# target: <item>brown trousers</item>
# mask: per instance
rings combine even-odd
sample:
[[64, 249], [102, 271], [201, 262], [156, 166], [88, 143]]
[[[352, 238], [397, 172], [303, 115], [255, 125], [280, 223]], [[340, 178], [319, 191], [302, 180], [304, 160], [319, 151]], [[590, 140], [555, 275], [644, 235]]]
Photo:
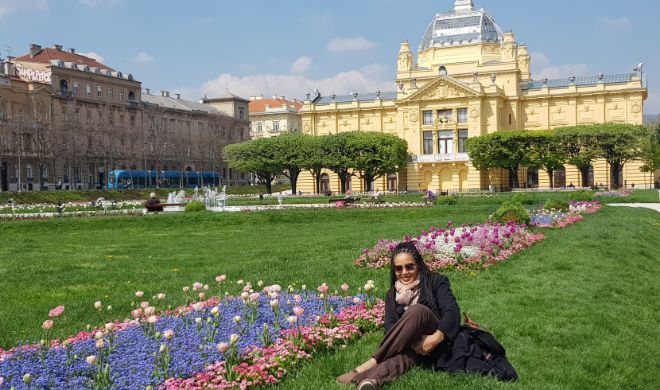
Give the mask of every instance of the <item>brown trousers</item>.
[[385, 336], [379, 348], [372, 357], [378, 362], [376, 366], [364, 372], [357, 374], [352, 382], [358, 384], [365, 379], [370, 379], [375, 381], [380, 385], [395, 380], [412, 368], [422, 363], [423, 357], [417, 354], [412, 347], [421, 340], [422, 336], [433, 334], [437, 329], [439, 321], [433, 312], [425, 306], [420, 304], [411, 305]]

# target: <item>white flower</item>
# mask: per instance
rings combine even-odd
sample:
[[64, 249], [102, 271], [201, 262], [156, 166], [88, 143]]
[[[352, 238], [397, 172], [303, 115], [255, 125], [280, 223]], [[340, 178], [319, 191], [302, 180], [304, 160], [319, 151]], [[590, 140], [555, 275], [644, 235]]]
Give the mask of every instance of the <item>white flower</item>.
[[219, 310], [217, 306], [216, 306], [211, 309], [211, 314], [215, 315], [216, 317], [219, 313]]
[[166, 349], [167, 345], [166, 347], [166, 344], [161, 344], [159, 350], [160, 353], [163, 353]]
[[237, 334], [231, 334], [230, 337], [230, 343], [234, 344], [238, 341], [239, 337]]
[[287, 317], [287, 322], [292, 325], [296, 324], [297, 320], [298, 322], [298, 317], [294, 315]]
[[106, 331], [111, 332], [115, 329], [115, 324], [113, 323], [106, 323], [105, 326]]
[[94, 304], [95, 309], [100, 310], [102, 307], [102, 302], [100, 301], [96, 301]]
[[163, 332], [163, 337], [168, 340], [172, 339], [174, 337], [174, 333], [173, 330], [169, 329], [168, 329]]
[[233, 317], [233, 321], [238, 324], [241, 320], [241, 316], [237, 315]]
[[98, 339], [95, 344], [96, 348], [100, 349], [104, 348], [105, 344], [104, 340], [102, 339]]
[[95, 355], [91, 355], [86, 357], [86, 362], [90, 365], [94, 365], [96, 363], [97, 359]]

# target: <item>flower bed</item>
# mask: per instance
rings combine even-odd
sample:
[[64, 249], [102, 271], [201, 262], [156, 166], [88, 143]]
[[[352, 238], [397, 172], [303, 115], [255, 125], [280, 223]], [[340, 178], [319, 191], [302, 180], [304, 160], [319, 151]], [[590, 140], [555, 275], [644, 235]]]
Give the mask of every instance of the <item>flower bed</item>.
[[[364, 286], [368, 294], [360, 297], [327, 296], [328, 286], [323, 283], [318, 293], [290, 290], [284, 294], [278, 285], [268, 286], [257, 293], [248, 282], [240, 296], [228, 296], [203, 300], [171, 310], [160, 309], [146, 301], [139, 303], [132, 312], [133, 320], [109, 322], [102, 327], [62, 340], [48, 340], [48, 334], [65, 310], [61, 305], [49, 313], [51, 318], [43, 322], [45, 337], [41, 344], [20, 346], [7, 351], [0, 350], [0, 388], [25, 387], [57, 389], [86, 388], [168, 388], [245, 388], [278, 382], [292, 369], [316, 352], [337, 349], [356, 339], [363, 332], [375, 329], [382, 324], [384, 305], [373, 298], [373, 283]], [[197, 283], [192, 288], [203, 299], [207, 287]], [[162, 306], [166, 300], [163, 293], [153, 297]], [[98, 302], [93, 305], [103, 314], [102, 304]], [[138, 291], [135, 296], [142, 300], [143, 292]], [[191, 288], [183, 288], [186, 297]]]
[[630, 189], [617, 189], [619, 190], [601, 191], [597, 192], [593, 195], [595, 196], [602, 197], [626, 197], [630, 195], [634, 191]]
[[569, 202], [569, 211], [584, 214], [593, 214], [597, 212], [602, 206], [600, 201], [573, 201]]
[[[544, 238], [543, 234], [529, 232], [526, 226], [511, 223], [504, 225], [491, 223], [453, 227], [451, 220], [445, 228], [432, 227], [413, 238], [405, 236], [404, 241], [413, 241], [431, 270], [454, 268], [459, 270], [468, 269], [479, 269], [486, 268], [498, 262]], [[400, 241], [381, 240], [372, 249], [364, 249], [362, 255], [354, 261], [356, 265], [374, 268], [383, 268], [389, 264], [392, 251]]]
[[60, 213], [56, 212], [34, 212], [10, 214], [0, 214], [0, 220], [15, 220], [38, 219], [60, 218], [65, 217], [83, 217], [106, 216], [120, 216], [124, 215], [137, 216], [146, 215], [146, 209], [142, 208], [131, 208], [133, 209], [109, 210], [85, 211], [80, 211], [64, 212]]
[[530, 226], [542, 228], [562, 228], [585, 219], [580, 214], [553, 210], [545, 210], [541, 209], [530, 214]]

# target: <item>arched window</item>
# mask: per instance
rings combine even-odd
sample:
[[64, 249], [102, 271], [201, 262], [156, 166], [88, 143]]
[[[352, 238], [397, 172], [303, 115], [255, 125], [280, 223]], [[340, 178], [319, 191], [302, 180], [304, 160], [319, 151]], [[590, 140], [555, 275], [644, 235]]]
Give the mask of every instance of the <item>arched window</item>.
[[564, 167], [558, 169], [553, 172], [553, 184], [554, 188], [559, 188], [566, 187], [566, 172]]
[[448, 74], [447, 70], [445, 66], [440, 66], [439, 69], [439, 74], [442, 76], [446, 76]]
[[320, 192], [321, 194], [325, 194], [330, 192], [330, 184], [329, 175], [327, 174], [322, 174], [320, 178]]
[[67, 96], [68, 92], [68, 83], [66, 79], [61, 79], [60, 82], [60, 92], [61, 96]]
[[539, 184], [539, 178], [538, 171], [537, 169], [533, 169], [529, 168], [527, 172], [527, 188], [537, 188]]
[[133, 101], [135, 100], [135, 93], [133, 91], [129, 91], [128, 96], [128, 100]]
[[396, 192], [398, 187], [397, 182], [397, 175], [395, 174], [389, 174], [387, 178], [387, 190], [391, 192]]

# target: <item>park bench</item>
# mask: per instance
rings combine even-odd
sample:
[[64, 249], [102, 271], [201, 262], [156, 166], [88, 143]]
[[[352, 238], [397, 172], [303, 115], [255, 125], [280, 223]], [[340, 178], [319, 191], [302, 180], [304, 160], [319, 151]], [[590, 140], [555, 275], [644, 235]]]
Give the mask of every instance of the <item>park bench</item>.
[[145, 207], [147, 210], [147, 212], [155, 213], [164, 211], [164, 207], [185, 207], [186, 203], [161, 203], [153, 205], [149, 205], [145, 203]]

